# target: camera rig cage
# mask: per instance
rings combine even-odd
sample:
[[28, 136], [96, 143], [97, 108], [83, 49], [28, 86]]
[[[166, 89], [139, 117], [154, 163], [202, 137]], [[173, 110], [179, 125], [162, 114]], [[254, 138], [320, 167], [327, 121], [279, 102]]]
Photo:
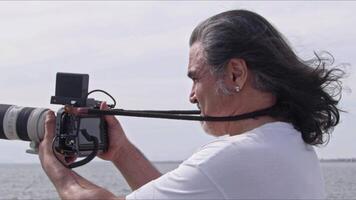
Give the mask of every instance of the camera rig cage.
[[[51, 96], [51, 104], [59, 104], [65, 106], [57, 111], [56, 120], [55, 137], [52, 143], [52, 149], [57, 159], [65, 166], [69, 168], [77, 167], [85, 164], [91, 161], [96, 156], [98, 152], [103, 152], [107, 151], [108, 145], [108, 136], [107, 125], [103, 115], [93, 114], [78, 115], [69, 111], [76, 107], [84, 107], [96, 110], [99, 110], [101, 101], [96, 100], [88, 97], [92, 92], [103, 92], [112, 98], [115, 104], [116, 104], [115, 100], [106, 92], [102, 90], [94, 90], [88, 93], [89, 79], [89, 74], [78, 74], [57, 72], [56, 81], [55, 96]], [[58, 158], [56, 152], [68, 157], [86, 157], [81, 160], [68, 165]], [[114, 107], [116, 105], [109, 105], [110, 107]]]

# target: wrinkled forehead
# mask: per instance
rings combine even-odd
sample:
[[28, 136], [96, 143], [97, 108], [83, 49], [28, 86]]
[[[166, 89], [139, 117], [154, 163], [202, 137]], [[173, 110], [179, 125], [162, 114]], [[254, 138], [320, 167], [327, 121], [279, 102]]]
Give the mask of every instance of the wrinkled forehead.
[[195, 43], [191, 46], [189, 56], [189, 62], [188, 71], [200, 71], [204, 69], [205, 69], [206, 62], [204, 57], [202, 45], [201, 47], [200, 43]]

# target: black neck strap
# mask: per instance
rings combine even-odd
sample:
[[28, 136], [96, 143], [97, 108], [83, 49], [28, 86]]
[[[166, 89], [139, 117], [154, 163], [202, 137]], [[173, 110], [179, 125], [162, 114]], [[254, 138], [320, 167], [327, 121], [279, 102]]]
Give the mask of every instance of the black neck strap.
[[153, 118], [170, 119], [180, 120], [199, 121], [234, 121], [257, 117], [262, 116], [273, 115], [274, 106], [268, 108], [252, 112], [234, 116], [215, 117], [211, 116], [200, 116], [200, 111], [196, 110], [135, 110], [113, 109], [109, 110], [89, 109], [88, 110], [87, 114], [94, 115], [117, 115], [135, 117]]

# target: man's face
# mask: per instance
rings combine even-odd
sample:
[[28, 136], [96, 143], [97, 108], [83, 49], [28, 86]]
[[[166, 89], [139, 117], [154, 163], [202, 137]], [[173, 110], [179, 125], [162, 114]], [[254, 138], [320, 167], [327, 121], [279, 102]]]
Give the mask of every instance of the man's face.
[[[226, 116], [227, 112], [223, 109], [227, 107], [224, 104], [224, 96], [219, 94], [217, 84], [217, 78], [210, 72], [209, 67], [205, 62], [203, 54], [203, 50], [200, 43], [196, 43], [191, 46], [190, 50], [188, 72], [188, 76], [193, 80], [193, 84], [190, 96], [190, 103], [196, 103], [198, 107], [201, 111], [201, 115], [206, 116]], [[208, 133], [214, 135], [220, 135], [218, 128], [218, 122], [202, 122], [203, 129]]]

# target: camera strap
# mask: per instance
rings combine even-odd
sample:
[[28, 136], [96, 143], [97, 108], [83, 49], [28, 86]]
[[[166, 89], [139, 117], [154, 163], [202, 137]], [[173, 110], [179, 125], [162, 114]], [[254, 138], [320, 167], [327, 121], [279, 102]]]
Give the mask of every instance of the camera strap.
[[[276, 106], [271, 106], [271, 107], [239, 115], [231, 116], [224, 116], [220, 117], [214, 116], [202, 116], [201, 111], [197, 110], [135, 110], [113, 109], [108, 110], [92, 109], [82, 110], [81, 114], [98, 115], [117, 115], [135, 117], [151, 118], [170, 119], [180, 120], [199, 121], [234, 121], [257, 117], [262, 116], [274, 116], [275, 112], [274, 111]], [[86, 97], [95, 92], [101, 92], [105, 94], [111, 98], [114, 103], [110, 108], [114, 108], [116, 104], [116, 100], [108, 93], [105, 91], [97, 89], [92, 91], [88, 93]]]
[[87, 110], [87, 114], [100, 115], [115, 115], [135, 117], [151, 118], [172, 119], [178, 120], [201, 121], [234, 121], [268, 115], [272, 116], [274, 112], [275, 107], [273, 106], [268, 108], [267, 108], [248, 113], [240, 114], [242, 115], [228, 116], [219, 117], [213, 116], [201, 116], [201, 111], [197, 110], [135, 110], [113, 109], [108, 110], [90, 109]]

